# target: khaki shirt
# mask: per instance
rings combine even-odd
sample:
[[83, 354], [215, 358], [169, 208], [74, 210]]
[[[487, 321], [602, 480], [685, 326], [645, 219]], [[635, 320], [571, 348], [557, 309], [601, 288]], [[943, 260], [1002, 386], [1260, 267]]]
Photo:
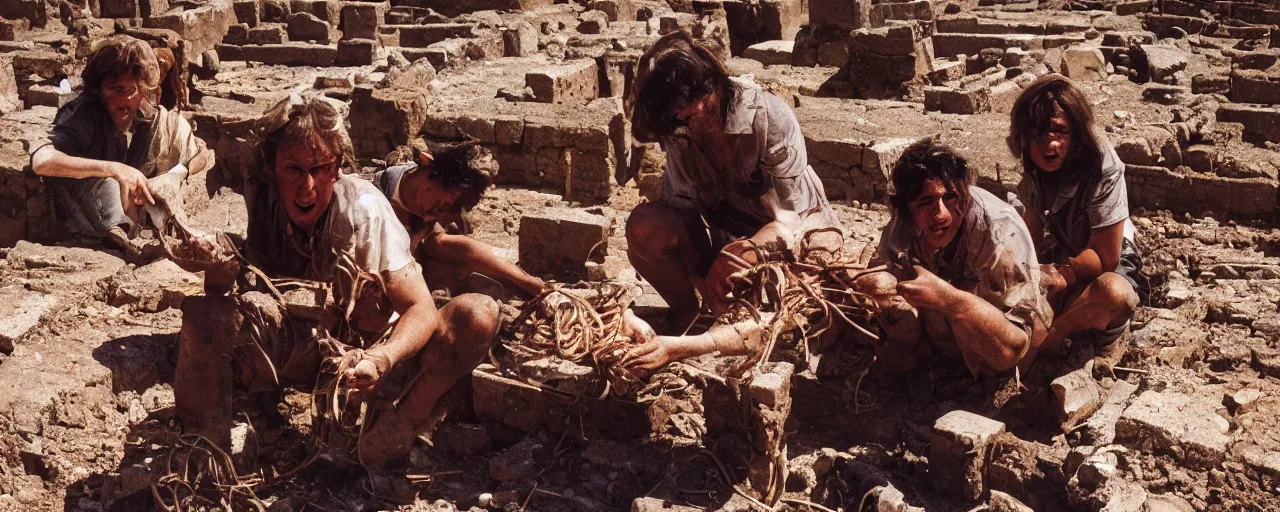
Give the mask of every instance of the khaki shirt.
[[1131, 222], [1124, 174], [1125, 168], [1111, 144], [1104, 141], [1101, 180], [1094, 182], [1064, 182], [1058, 179], [1067, 168], [1054, 173], [1044, 173], [1034, 169], [1027, 172], [1018, 187], [1019, 198], [1037, 215], [1047, 234], [1036, 251], [1047, 259], [1052, 258], [1054, 263], [1065, 263], [1067, 259], [1078, 255], [1086, 249], [1094, 230], [1125, 222], [1125, 238], [1133, 242], [1134, 230]]
[[728, 110], [724, 128], [738, 160], [732, 168], [720, 173], [690, 138], [681, 136], [663, 137], [660, 142], [666, 154], [666, 168], [662, 178], [661, 202], [677, 208], [696, 210], [705, 218], [711, 228], [736, 237], [749, 237], [776, 218], [775, 209], [809, 215], [799, 233], [818, 227], [836, 226], [836, 217], [828, 202], [821, 182], [808, 163], [804, 139], [795, 116], [784, 102], [750, 82], [732, 79], [736, 95]]
[[[878, 259], [896, 262], [898, 253], [905, 253], [922, 266], [957, 288], [976, 295], [1004, 312], [1006, 319], [1025, 331], [1030, 340], [1037, 320], [1047, 327], [1052, 322], [1053, 312], [1040, 287], [1039, 267], [1031, 237], [1022, 219], [1013, 207], [983, 189], [970, 187], [970, 204], [964, 213], [963, 224], [951, 245], [935, 254], [928, 254], [919, 242], [920, 238], [912, 220], [895, 215], [884, 229], [878, 251]], [[930, 339], [954, 341], [950, 326], [938, 311], [921, 310], [921, 318]]]

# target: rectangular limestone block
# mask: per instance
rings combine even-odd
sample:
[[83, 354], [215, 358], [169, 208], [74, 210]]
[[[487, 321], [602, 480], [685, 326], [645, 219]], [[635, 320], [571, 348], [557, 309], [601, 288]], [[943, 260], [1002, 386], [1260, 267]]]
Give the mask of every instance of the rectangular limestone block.
[[333, 65], [337, 56], [337, 48], [333, 45], [309, 44], [303, 43], [252, 45], [238, 47], [226, 45], [219, 45], [217, 49], [220, 59], [226, 61], [237, 60], [259, 62], [271, 65], [327, 67]]
[[470, 38], [475, 37], [475, 25], [460, 23], [440, 23], [438, 24], [412, 25], [384, 25], [379, 30], [384, 33], [391, 32], [398, 32], [399, 36], [400, 46], [414, 48], [425, 48], [436, 43], [455, 38]]
[[938, 111], [949, 114], [973, 114], [991, 111], [990, 89], [985, 87], [979, 87], [971, 89], [957, 89], [949, 87], [925, 87], [925, 109], [931, 111]]
[[261, 7], [258, 0], [234, 0], [233, 7], [237, 22], [252, 27], [256, 27], [261, 21]]
[[569, 61], [557, 66], [547, 68], [541, 71], [527, 73], [525, 77], [526, 86], [532, 89], [535, 101], [545, 103], [586, 103], [598, 98], [599, 80], [596, 61], [585, 59], [574, 61]]
[[352, 137], [357, 156], [361, 158], [383, 158], [392, 150], [407, 143], [420, 134], [427, 115], [428, 99], [422, 90], [377, 89], [367, 86], [358, 86], [353, 93], [350, 121]]
[[809, 0], [809, 11], [811, 15], [811, 23], [839, 26], [843, 28], [853, 29], [871, 26], [870, 19], [872, 4], [871, 0]]
[[31, 23], [24, 18], [13, 20], [0, 19], [0, 41], [22, 41], [28, 30]]
[[1246, 141], [1250, 139], [1271, 142], [1280, 142], [1280, 108], [1274, 107], [1259, 107], [1226, 103], [1219, 106], [1216, 117], [1218, 122], [1232, 122], [1244, 125]]
[[292, 13], [308, 13], [333, 25], [337, 25], [340, 21], [340, 15], [344, 2], [336, 0], [290, 0], [290, 9]]
[[1086, 366], [1061, 376], [1053, 380], [1050, 387], [1054, 398], [1055, 411], [1059, 423], [1064, 432], [1070, 432], [1079, 424], [1090, 417], [1102, 404], [1102, 391], [1092, 373], [1092, 363]]
[[957, 55], [977, 55], [985, 48], [997, 48], [1001, 49], [1014, 48], [1028, 49], [1039, 43], [1038, 36], [1027, 34], [974, 34], [952, 33], [935, 33], [932, 38], [936, 56], [941, 57], [953, 57]]
[[748, 47], [743, 54], [744, 58], [755, 60], [765, 65], [791, 65], [793, 50], [795, 42], [792, 40], [779, 40], [777, 41], [768, 41], [755, 44]]
[[1230, 74], [1231, 87], [1230, 96], [1233, 102], [1240, 103], [1275, 104], [1280, 104], [1280, 74], [1274, 74], [1259, 70], [1237, 69]]
[[342, 66], [362, 66], [371, 65], [375, 59], [379, 45], [376, 40], [368, 39], [345, 39], [338, 42], [337, 49], [337, 55], [335, 61], [335, 65]]
[[286, 29], [284, 25], [275, 23], [267, 23], [257, 27], [248, 29], [246, 33], [247, 43], [257, 45], [277, 45], [282, 44], [288, 40]]
[[608, 216], [590, 213], [581, 209], [552, 207], [537, 213], [526, 214], [521, 218], [519, 232], [519, 259], [521, 267], [532, 273], [574, 276], [585, 276], [587, 261], [603, 263], [608, 252], [608, 238], [612, 229], [612, 221]]
[[1220, 405], [1211, 400], [1169, 391], [1164, 392], [1146, 391], [1139, 395], [1122, 414], [1116, 425], [1116, 441], [1131, 449], [1146, 450], [1168, 449], [1175, 447], [1181, 448], [1180, 458], [1196, 467], [1215, 467], [1224, 460], [1231, 439], [1229, 422], [1215, 412]]
[[929, 450], [929, 472], [935, 489], [943, 494], [967, 500], [976, 500], [982, 496], [985, 490], [983, 480], [984, 469], [988, 449], [993, 438], [1005, 431], [1005, 424], [963, 410], [955, 410], [939, 418], [935, 423]]
[[505, 56], [516, 57], [530, 56], [538, 52], [538, 46], [539, 32], [532, 24], [524, 20], [522, 20], [503, 30]]
[[341, 23], [340, 27], [343, 33], [342, 39], [375, 39], [389, 4], [381, 2], [349, 2], [341, 9]]

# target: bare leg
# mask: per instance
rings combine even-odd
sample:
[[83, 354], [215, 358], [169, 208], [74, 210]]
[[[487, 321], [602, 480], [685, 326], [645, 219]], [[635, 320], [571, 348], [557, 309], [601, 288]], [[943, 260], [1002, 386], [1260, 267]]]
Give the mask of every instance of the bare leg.
[[1138, 302], [1138, 296], [1129, 283], [1117, 273], [1107, 272], [1097, 278], [1093, 283], [1089, 284], [1079, 296], [1068, 304], [1063, 312], [1055, 317], [1042, 344], [1038, 348], [1042, 351], [1053, 351], [1061, 348], [1067, 338], [1074, 334], [1089, 331], [1101, 331], [1121, 327], [1131, 318]]
[[179, 339], [179, 354], [175, 377], [174, 392], [177, 413], [183, 424], [185, 433], [203, 436], [225, 450], [230, 450], [230, 431], [232, 420], [232, 387], [233, 383], [231, 345], [226, 338], [236, 332], [238, 314], [235, 299], [227, 297], [188, 297], [182, 307], [184, 319]]
[[500, 314], [498, 304], [487, 296], [476, 294], [464, 294], [453, 299], [440, 310], [440, 327], [418, 356], [421, 362], [421, 373], [411, 386], [398, 408], [400, 415], [412, 425], [416, 433], [427, 427], [435, 404], [453, 385], [458, 379], [468, 375], [486, 356], [491, 345], [496, 338], [500, 323]]
[[684, 326], [691, 323], [698, 312], [700, 305], [694, 286], [695, 269], [699, 260], [706, 256], [712, 249], [710, 239], [697, 216], [659, 203], [647, 203], [639, 206], [632, 212], [627, 222], [626, 231], [629, 261], [641, 276], [652, 284], [670, 307], [670, 319], [674, 324]]

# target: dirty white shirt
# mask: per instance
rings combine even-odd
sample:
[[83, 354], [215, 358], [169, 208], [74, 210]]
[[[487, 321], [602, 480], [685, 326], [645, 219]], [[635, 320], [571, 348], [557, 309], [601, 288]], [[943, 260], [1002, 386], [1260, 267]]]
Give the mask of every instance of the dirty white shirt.
[[[898, 254], [904, 253], [919, 264], [956, 288], [976, 295], [1004, 312], [1005, 318], [1025, 331], [1030, 339], [1037, 319], [1046, 328], [1052, 323], [1053, 312], [1040, 287], [1039, 265], [1031, 236], [1022, 218], [1012, 206], [983, 189], [971, 186], [969, 190], [970, 200], [959, 232], [950, 246], [931, 255], [920, 242], [922, 238], [911, 219], [895, 215], [884, 229], [878, 251], [878, 258], [884, 261], [899, 261]], [[952, 337], [949, 326], [937, 311], [923, 310], [921, 319], [930, 337], [935, 340]]]
[[751, 82], [734, 78], [731, 83], [737, 95], [728, 108], [724, 129], [738, 159], [732, 169], [718, 170], [693, 140], [685, 136], [665, 137], [659, 140], [666, 155], [666, 168], [662, 177], [660, 202], [682, 209], [696, 210], [705, 218], [712, 230], [735, 237], [750, 237], [777, 217], [775, 209], [808, 216], [797, 234], [816, 228], [837, 225], [836, 217], [828, 202], [821, 182], [807, 161], [807, 151], [800, 127], [792, 111], [783, 101]]

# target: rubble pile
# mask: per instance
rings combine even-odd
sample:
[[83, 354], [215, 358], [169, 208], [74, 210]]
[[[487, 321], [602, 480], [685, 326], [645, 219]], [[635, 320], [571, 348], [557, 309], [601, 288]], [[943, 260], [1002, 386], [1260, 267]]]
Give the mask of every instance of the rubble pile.
[[[1004, 197], [1016, 190], [1023, 169], [1005, 145], [1013, 99], [1036, 77], [1061, 72], [1084, 91], [1122, 162], [1152, 295], [1134, 315], [1131, 350], [1112, 375], [1098, 375], [1076, 354], [1043, 360], [1017, 382], [972, 378], [963, 368], [929, 365], [904, 375], [842, 373], [859, 352], [773, 358], [737, 379], [743, 359], [707, 357], [669, 367], [667, 380], [644, 402], [539, 387], [487, 363], [443, 400], [437, 429], [411, 455], [414, 471], [430, 477], [413, 510], [759, 510], [959, 510], [1280, 510], [1280, 399], [1280, 242], [1273, 229], [1280, 183], [1280, 6], [1274, 2], [1153, 0], [380, 0], [6, 0], [0, 3], [0, 448], [0, 510], [144, 510], [154, 505], [151, 489], [164, 452], [154, 441], [176, 431], [172, 386], [183, 299], [203, 293], [202, 277], [165, 262], [136, 267], [109, 253], [66, 247], [49, 188], [28, 169], [30, 152], [41, 144], [58, 109], [82, 91], [80, 73], [93, 42], [113, 33], [128, 33], [172, 54], [176, 64], [162, 82], [161, 104], [186, 116], [218, 161], [184, 190], [182, 231], [244, 235], [243, 177], [256, 166], [252, 121], [288, 93], [312, 89], [349, 106], [349, 130], [363, 175], [395, 162], [421, 141], [475, 140], [494, 153], [498, 185], [472, 212], [474, 235], [536, 275], [556, 279], [576, 294], [608, 281], [626, 286], [634, 313], [647, 318], [663, 315], [667, 305], [628, 265], [624, 224], [633, 206], [658, 196], [665, 156], [659, 146], [634, 141], [626, 105], [641, 56], [660, 36], [682, 29], [718, 53], [733, 76], [755, 82], [791, 106], [802, 128], [809, 162], [822, 180], [848, 242], [873, 246], [888, 217], [889, 171], [905, 147], [934, 136], [967, 156], [981, 186]], [[255, 455], [277, 473], [302, 468], [288, 483], [254, 490], [270, 510], [383, 508], [349, 467], [310, 458], [311, 398], [291, 390], [277, 414], [242, 418], [234, 461]], [[525, 303], [507, 298], [503, 315], [514, 320]], [[533, 368], [565, 378], [582, 368]], [[275, 420], [287, 428], [249, 429]]]

